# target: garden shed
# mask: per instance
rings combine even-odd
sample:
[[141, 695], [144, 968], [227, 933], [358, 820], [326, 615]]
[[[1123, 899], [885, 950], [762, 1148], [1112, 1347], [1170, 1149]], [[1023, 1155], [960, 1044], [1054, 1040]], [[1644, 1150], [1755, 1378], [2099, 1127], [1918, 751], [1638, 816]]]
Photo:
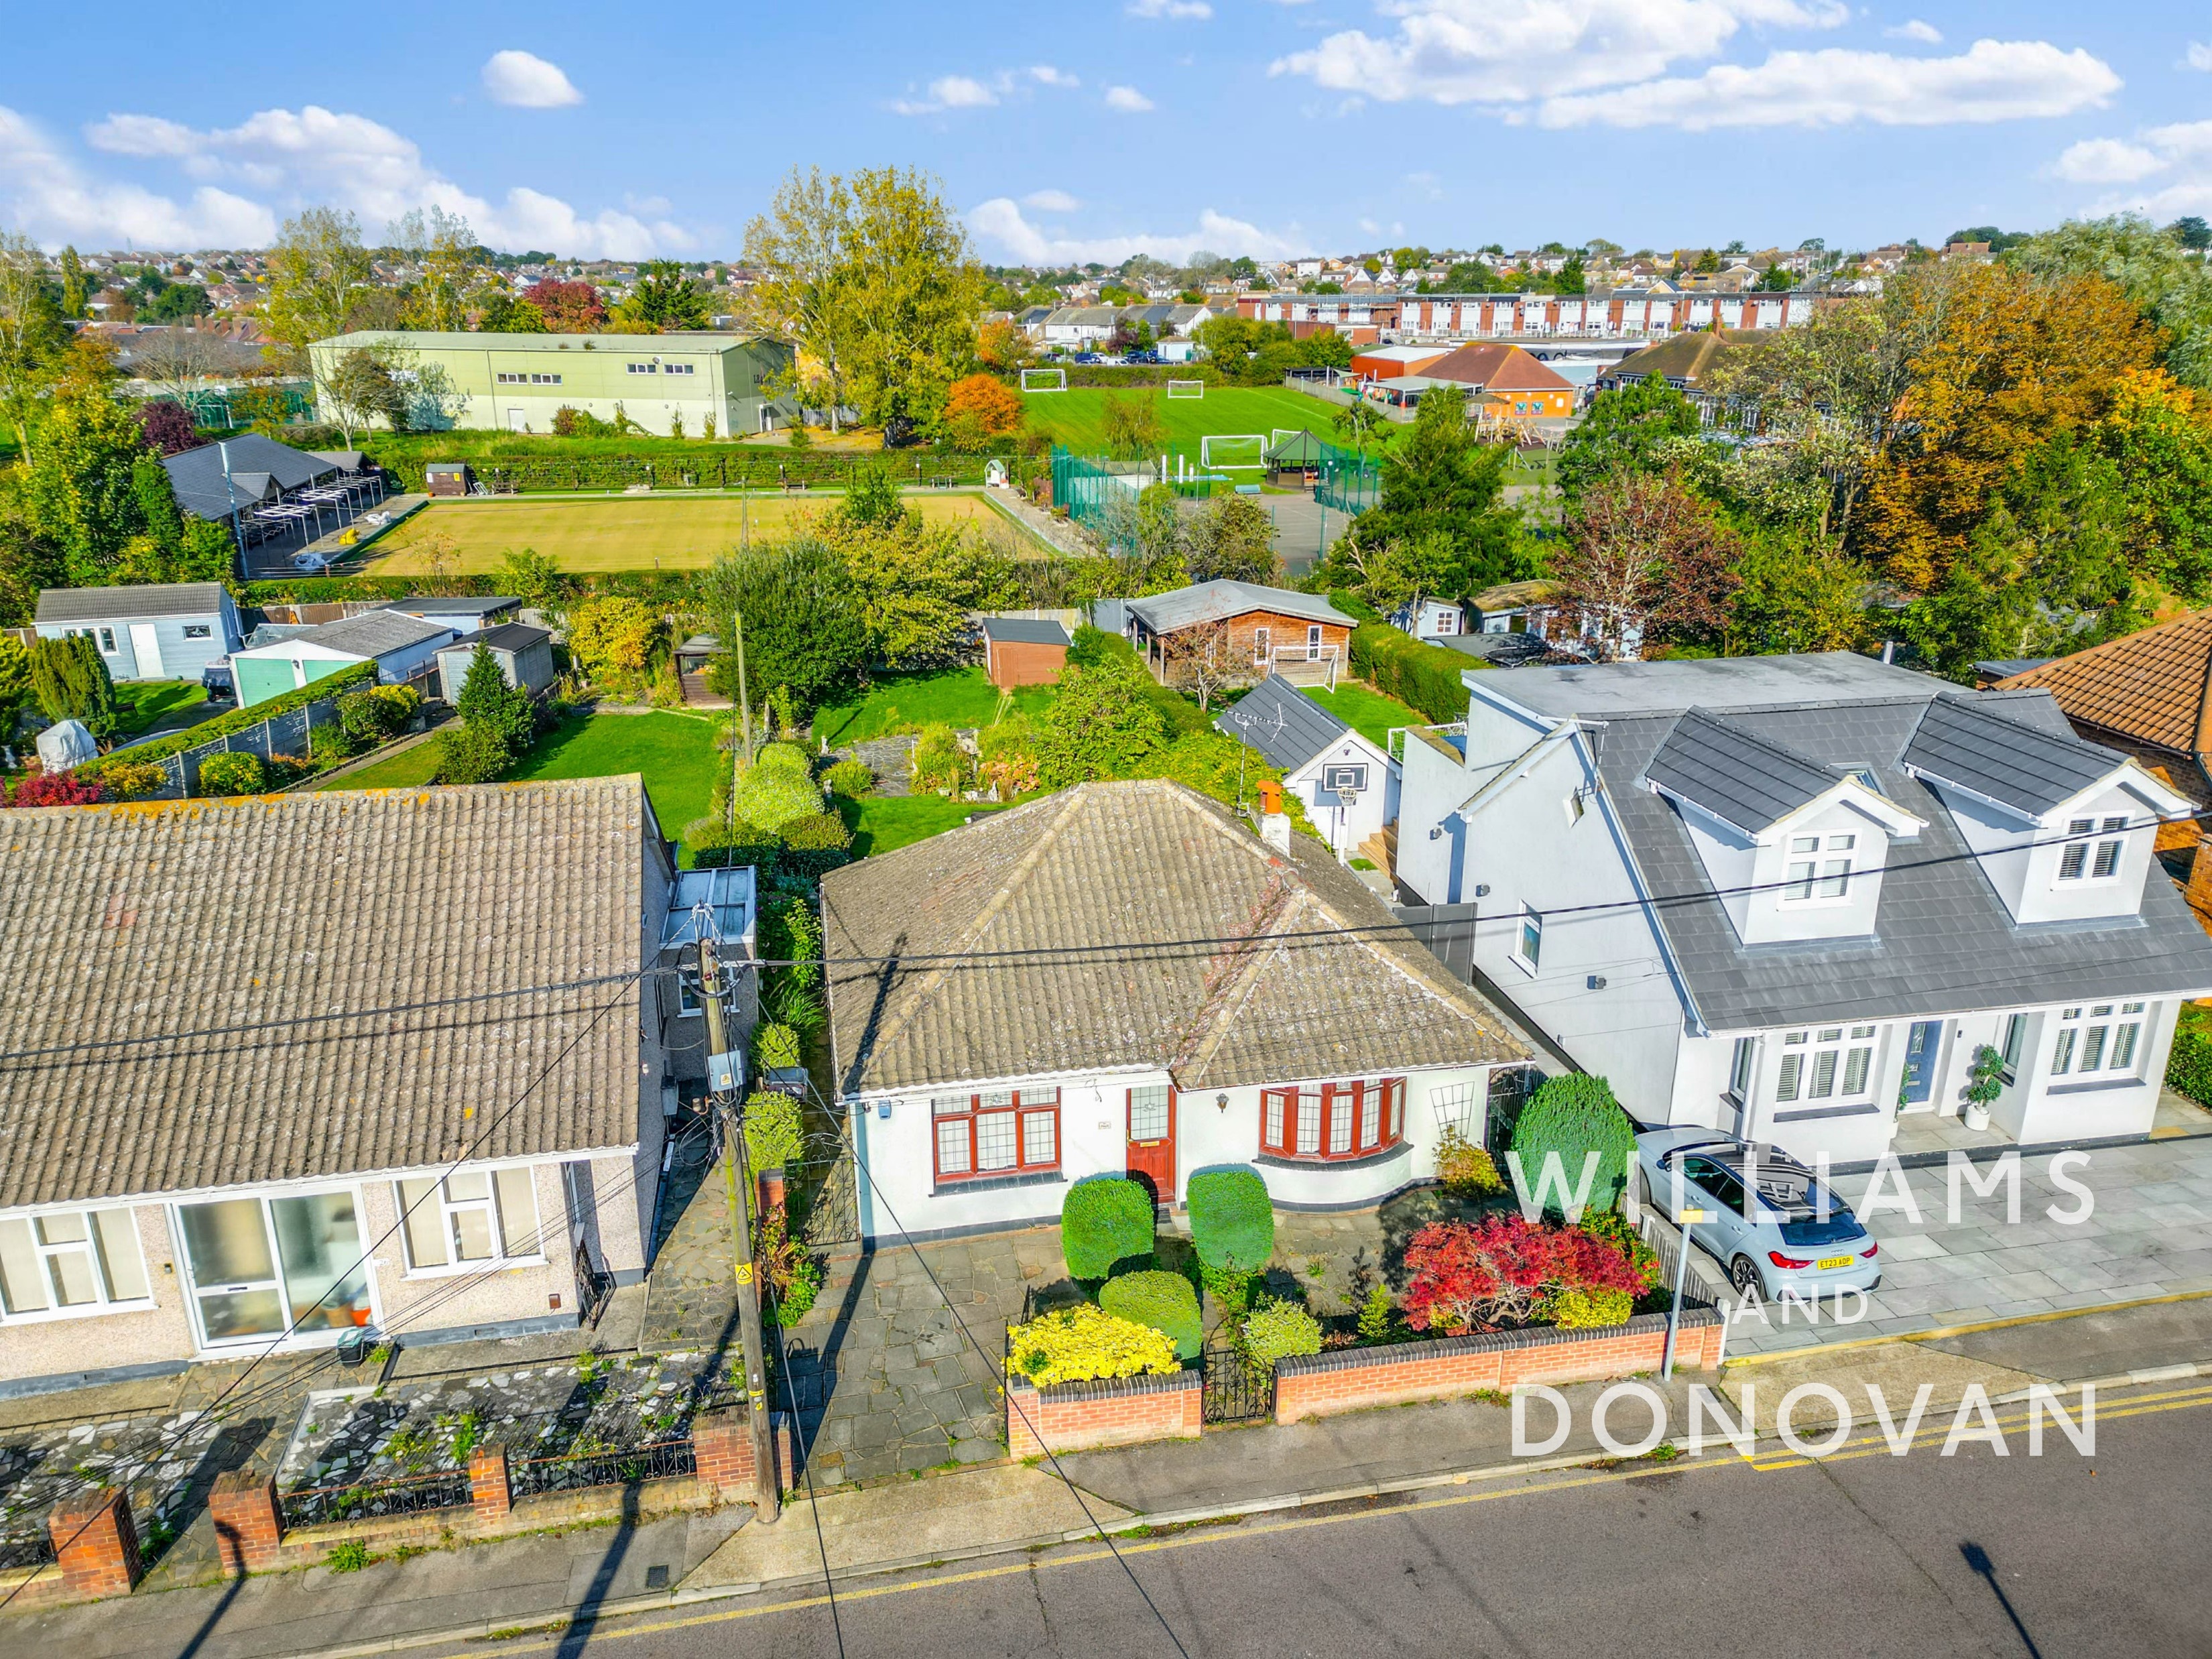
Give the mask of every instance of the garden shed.
[[241, 709], [323, 678], [357, 662], [375, 661], [380, 684], [403, 684], [426, 678], [431, 672], [437, 651], [458, 637], [454, 629], [390, 611], [374, 611], [317, 626], [287, 639], [234, 653], [231, 660]]
[[1004, 692], [1023, 685], [1057, 684], [1072, 641], [1067, 631], [1058, 621], [988, 616], [981, 623], [985, 643], [987, 672], [990, 683]]
[[518, 623], [495, 626], [441, 647], [436, 654], [440, 677], [447, 702], [458, 697], [477, 648], [490, 652], [507, 683], [536, 699], [551, 687], [557, 678], [549, 631]]
[[429, 463], [424, 467], [425, 493], [431, 497], [467, 496], [473, 483], [471, 470], [466, 463]]

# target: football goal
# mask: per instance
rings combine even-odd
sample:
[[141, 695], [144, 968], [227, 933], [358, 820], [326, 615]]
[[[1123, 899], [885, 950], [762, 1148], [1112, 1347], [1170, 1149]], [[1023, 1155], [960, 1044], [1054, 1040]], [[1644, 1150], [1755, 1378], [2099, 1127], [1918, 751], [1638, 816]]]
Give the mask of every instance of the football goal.
[[1020, 371], [1021, 391], [1026, 392], [1063, 392], [1068, 389], [1065, 368], [1026, 368]]
[[1166, 395], [1170, 399], [1183, 398], [1203, 398], [1206, 383], [1200, 380], [1171, 380], [1166, 381]]
[[1268, 447], [1271, 451], [1288, 439], [1298, 437], [1305, 432], [1306, 428], [1273, 428]]
[[1238, 470], [1261, 470], [1269, 441], [1261, 434], [1208, 434], [1201, 439], [1200, 466], [1206, 469]]

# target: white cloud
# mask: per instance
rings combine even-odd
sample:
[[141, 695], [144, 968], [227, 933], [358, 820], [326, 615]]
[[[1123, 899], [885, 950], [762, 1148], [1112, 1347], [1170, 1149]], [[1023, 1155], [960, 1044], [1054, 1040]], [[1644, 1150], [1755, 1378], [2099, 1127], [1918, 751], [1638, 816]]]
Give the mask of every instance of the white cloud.
[[1080, 202], [1068, 192], [1054, 188], [1048, 188], [1031, 192], [1021, 198], [1023, 205], [1036, 210], [1063, 213], [1075, 211], [1081, 206]]
[[1685, 131], [1755, 126], [1935, 125], [2060, 116], [2103, 106], [2123, 83], [2110, 67], [2082, 49], [2067, 52], [2046, 42], [2003, 42], [1984, 40], [1961, 54], [1943, 58], [1906, 58], [1887, 53], [1838, 49], [1777, 52], [1758, 66], [1715, 65], [1697, 76], [1655, 80], [1595, 95], [1558, 96], [1545, 100], [1537, 118], [1542, 126], [1668, 126]]
[[1180, 20], [1204, 20], [1212, 16], [1212, 9], [1206, 0], [1130, 0], [1126, 9], [1128, 15], [1140, 18]]
[[2078, 142], [2063, 152], [2051, 169], [2056, 177], [2070, 182], [2091, 184], [2132, 183], [2150, 176], [2169, 165], [2166, 158], [2141, 146], [2110, 137]]
[[2188, 46], [2185, 60], [2190, 68], [2199, 70], [2212, 72], [2212, 46], [2192, 41]]
[[558, 66], [528, 52], [511, 49], [495, 52], [483, 67], [481, 76], [483, 86], [496, 101], [511, 106], [541, 109], [567, 106], [583, 103], [583, 96]]
[[1443, 104], [1504, 105], [1650, 79], [1682, 60], [1714, 58], [1742, 28], [1832, 28], [1848, 21], [1850, 8], [1839, 0], [1378, 0], [1379, 9], [1399, 22], [1395, 34], [1381, 40], [1357, 29], [1333, 33], [1310, 50], [1288, 55], [1271, 64], [1269, 74], [1306, 76], [1322, 86], [1391, 102], [1420, 99]]
[[1200, 248], [1232, 257], [1283, 258], [1300, 251], [1297, 244], [1244, 221], [1230, 218], [1208, 207], [1200, 213], [1197, 228], [1188, 232], [1163, 234], [1143, 233], [1085, 237], [1048, 233], [1030, 223], [1012, 198], [994, 198], [969, 211], [966, 221], [981, 240], [1004, 253], [1010, 262], [1036, 265], [1093, 262], [1115, 265], [1139, 252], [1179, 264]]
[[1124, 113], [1140, 113], [1152, 111], [1155, 107], [1153, 101], [1134, 88], [1122, 85], [1109, 87], [1105, 94], [1105, 103], [1109, 109]]
[[1034, 66], [1020, 70], [1000, 70], [988, 80], [965, 75], [951, 75], [929, 82], [925, 97], [894, 100], [890, 106], [895, 113], [908, 116], [927, 116], [951, 110], [994, 107], [1014, 94], [1026, 92], [1027, 82], [1064, 89], [1081, 85], [1076, 75], [1048, 64]]
[[27, 118], [0, 105], [0, 217], [51, 248], [69, 241], [93, 246], [124, 246], [182, 249], [252, 246], [266, 243], [276, 232], [278, 217], [265, 206], [229, 191], [203, 185], [181, 203], [134, 185], [94, 181]]
[[2185, 214], [2212, 215], [2212, 119], [2155, 127], [2139, 133], [2140, 143], [2104, 138], [2075, 144], [2061, 155], [2052, 170], [2061, 179], [2091, 184], [2133, 185], [2157, 180], [2156, 189], [2112, 192], [2094, 204], [2095, 212], [2140, 211], [2161, 221]]
[[[27, 205], [15, 215], [42, 237], [52, 225], [82, 241], [112, 240], [126, 234], [137, 242], [174, 246], [247, 246], [268, 242], [283, 214], [307, 203], [328, 203], [355, 212], [371, 232], [411, 210], [434, 205], [465, 218], [489, 246], [510, 248], [541, 247], [578, 257], [634, 257], [690, 251], [696, 239], [658, 204], [586, 214], [551, 194], [522, 185], [495, 200], [471, 193], [427, 163], [415, 142], [368, 118], [312, 106], [258, 112], [234, 128], [198, 131], [164, 118], [133, 113], [112, 115], [85, 130], [88, 143], [107, 155], [173, 163], [191, 178], [249, 189], [259, 200], [210, 186], [197, 191], [189, 209], [136, 186], [70, 185], [78, 170], [58, 155], [21, 161], [0, 141], [0, 195], [12, 188]], [[222, 226], [222, 233], [192, 234], [189, 228], [203, 222]], [[77, 190], [77, 205], [53, 198], [67, 186]], [[178, 227], [156, 232], [147, 222]]]
[[1930, 46], [1942, 44], [1944, 38], [1939, 28], [1922, 20], [1913, 19], [1902, 24], [1885, 28], [1882, 32], [1887, 38], [1902, 40]]

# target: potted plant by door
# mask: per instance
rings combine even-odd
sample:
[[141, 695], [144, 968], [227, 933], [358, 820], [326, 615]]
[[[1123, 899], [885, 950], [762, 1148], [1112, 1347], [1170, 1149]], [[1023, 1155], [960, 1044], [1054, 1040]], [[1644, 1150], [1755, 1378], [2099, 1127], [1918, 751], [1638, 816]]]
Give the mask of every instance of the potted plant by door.
[[2004, 1085], [2004, 1060], [1996, 1048], [1984, 1044], [1978, 1048], [1970, 1068], [1964, 1115], [1967, 1127], [1977, 1132], [1987, 1131], [1990, 1126], [1990, 1105], [2000, 1095]]

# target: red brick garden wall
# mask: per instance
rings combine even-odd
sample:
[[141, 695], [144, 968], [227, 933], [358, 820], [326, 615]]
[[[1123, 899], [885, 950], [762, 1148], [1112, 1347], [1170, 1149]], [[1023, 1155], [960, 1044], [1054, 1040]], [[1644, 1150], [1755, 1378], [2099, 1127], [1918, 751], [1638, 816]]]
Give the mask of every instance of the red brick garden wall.
[[[1377, 1348], [1339, 1350], [1284, 1359], [1277, 1367], [1276, 1420], [1279, 1425], [1345, 1411], [1462, 1395], [1479, 1391], [1507, 1392], [1518, 1384], [1614, 1379], [1659, 1370], [1663, 1357], [1665, 1316], [1647, 1315], [1601, 1332], [1540, 1330], [1450, 1339]], [[1684, 1312], [1677, 1343], [1677, 1367], [1710, 1370], [1721, 1363], [1725, 1326], [1717, 1314], [1701, 1309]]]
[[1017, 1458], [1158, 1440], [1196, 1437], [1200, 1431], [1201, 1377], [1195, 1370], [1171, 1375], [1052, 1385], [1042, 1390], [1017, 1380], [1007, 1389], [1007, 1435], [1010, 1455]]

